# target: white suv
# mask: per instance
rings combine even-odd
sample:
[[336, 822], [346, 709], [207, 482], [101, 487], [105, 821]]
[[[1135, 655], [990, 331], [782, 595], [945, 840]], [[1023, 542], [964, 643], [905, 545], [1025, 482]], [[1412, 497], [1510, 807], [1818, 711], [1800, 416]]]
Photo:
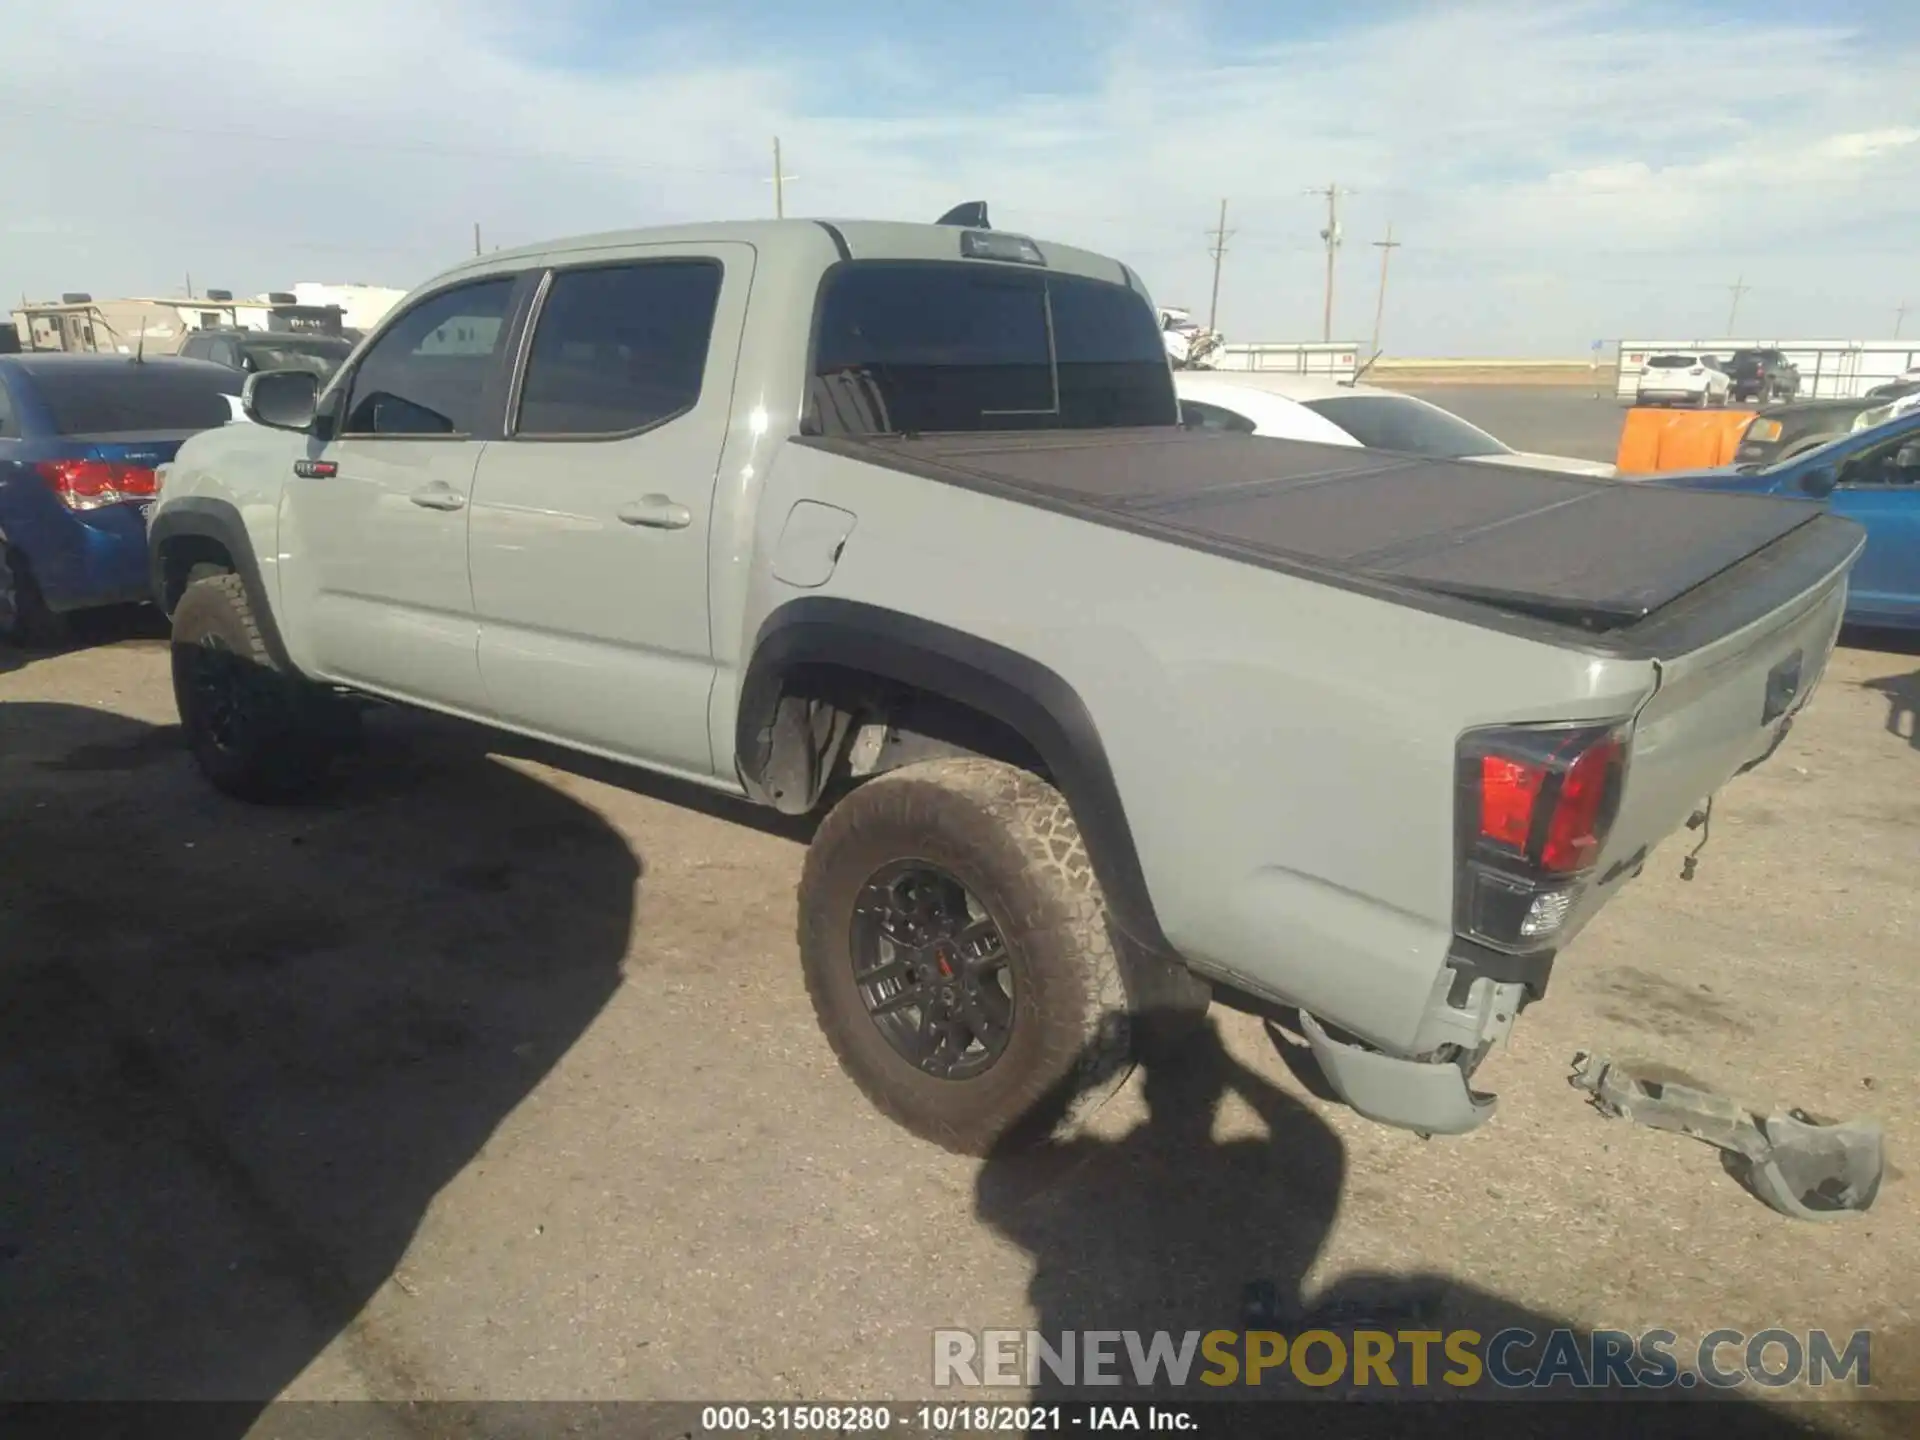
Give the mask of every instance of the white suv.
[[1638, 404], [1689, 404], [1704, 408], [1726, 404], [1731, 386], [1731, 378], [1718, 359], [1710, 355], [1691, 353], [1661, 353], [1648, 358], [1638, 380], [1636, 398]]

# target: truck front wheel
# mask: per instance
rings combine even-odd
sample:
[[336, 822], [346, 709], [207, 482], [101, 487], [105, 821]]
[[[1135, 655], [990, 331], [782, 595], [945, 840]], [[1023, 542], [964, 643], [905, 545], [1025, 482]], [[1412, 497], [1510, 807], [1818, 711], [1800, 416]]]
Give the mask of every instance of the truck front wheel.
[[330, 763], [350, 727], [350, 712], [301, 678], [276, 664], [264, 640], [240, 575], [214, 571], [192, 580], [175, 608], [172, 627], [172, 680], [185, 739], [200, 769], [217, 788], [237, 798], [260, 803], [294, 800], [313, 792], [329, 777]]
[[965, 757], [910, 765], [868, 781], [842, 800], [824, 820], [808, 853], [799, 890], [799, 949], [815, 1013], [844, 1071], [876, 1107], [915, 1134], [960, 1153], [981, 1155], [1008, 1144], [1041, 1139], [1082, 1119], [1124, 1082], [1133, 1065], [1128, 995], [1102, 895], [1065, 797], [1036, 775], [999, 762]]

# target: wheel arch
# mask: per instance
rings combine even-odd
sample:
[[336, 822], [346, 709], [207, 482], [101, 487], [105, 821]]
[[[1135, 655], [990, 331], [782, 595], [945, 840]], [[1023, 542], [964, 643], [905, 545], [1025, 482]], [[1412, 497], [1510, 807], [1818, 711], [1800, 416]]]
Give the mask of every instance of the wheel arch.
[[228, 501], [192, 495], [166, 504], [154, 518], [148, 532], [150, 579], [155, 602], [170, 617], [196, 564], [221, 562], [240, 576], [263, 639], [277, 664], [294, 669], [280, 633], [247, 528], [237, 508]]
[[[791, 678], [820, 668], [936, 700], [980, 718], [1026, 747], [1070, 803], [1113, 919], [1129, 939], [1156, 951], [1168, 948], [1151, 899], [1112, 768], [1093, 717], [1077, 692], [1057, 672], [1027, 656], [959, 630], [882, 607], [833, 597], [804, 597], [779, 607], [760, 625], [742, 684], [734, 734], [735, 767], [750, 796], [765, 804], [781, 804], [768, 774], [775, 761], [776, 730]], [[825, 741], [837, 749], [846, 744], [845, 724]]]

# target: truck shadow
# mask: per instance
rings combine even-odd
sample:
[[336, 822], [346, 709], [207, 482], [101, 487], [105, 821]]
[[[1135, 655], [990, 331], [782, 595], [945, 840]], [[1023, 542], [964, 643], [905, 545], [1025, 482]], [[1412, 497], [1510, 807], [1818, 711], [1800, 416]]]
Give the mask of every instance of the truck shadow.
[[83, 706], [19, 702], [0, 706], [0, 1248], [0, 1399], [220, 1399], [247, 1403], [195, 1417], [198, 1433], [235, 1434], [330, 1346], [327, 1388], [416, 1395], [402, 1350], [382, 1339], [381, 1312], [435, 1283], [397, 1270], [426, 1209], [593, 1022], [620, 982], [641, 868], [625, 841], [595, 813], [549, 786], [453, 745], [387, 746], [377, 783], [349, 787], [325, 809], [261, 811], [221, 799], [194, 776], [173, 732]]
[[[1484, 1381], [1470, 1392], [1441, 1378], [1453, 1365], [1436, 1338], [1427, 1388], [1410, 1389], [1411, 1369], [1402, 1350], [1399, 1388], [1355, 1387], [1344, 1377], [1323, 1388], [1301, 1384], [1283, 1363], [1249, 1388], [1243, 1369], [1217, 1387], [1198, 1377], [1225, 1372], [1197, 1350], [1185, 1385], [1136, 1384], [1124, 1332], [1137, 1331], [1143, 1348], [1162, 1330], [1177, 1344], [1189, 1332], [1268, 1330], [1292, 1337], [1315, 1329], [1333, 1332], [1351, 1355], [1356, 1330], [1496, 1333], [1517, 1327], [1539, 1338], [1506, 1352], [1517, 1367], [1536, 1365], [1550, 1332], [1565, 1328], [1585, 1355], [1589, 1336], [1567, 1320], [1527, 1308], [1445, 1275], [1353, 1274], [1317, 1291], [1307, 1283], [1339, 1209], [1345, 1178], [1344, 1149], [1336, 1134], [1308, 1108], [1229, 1055], [1210, 1025], [1180, 1058], [1148, 1067], [1143, 1078], [1148, 1118], [1118, 1141], [1080, 1136], [994, 1156], [981, 1167], [976, 1188], [977, 1217], [1031, 1256], [1033, 1326], [1057, 1347], [1062, 1332], [1110, 1331], [1111, 1384], [1068, 1383], [1043, 1367], [1031, 1397], [1037, 1406], [1069, 1401], [1398, 1401], [1384, 1404], [1283, 1404], [1268, 1422], [1252, 1418], [1233, 1433], [1458, 1435], [1562, 1433], [1640, 1435], [1780, 1437], [1827, 1433], [1776, 1406], [1720, 1398], [1706, 1403], [1697, 1389], [1653, 1392], [1695, 1402], [1607, 1404], [1618, 1425], [1605, 1429], [1584, 1403], [1577, 1415], [1564, 1407], [1575, 1394], [1564, 1382], [1545, 1390], [1506, 1392], [1499, 1416], [1477, 1403], [1503, 1393]], [[1233, 1095], [1260, 1117], [1264, 1138], [1215, 1139], [1216, 1114]], [[1326, 1372], [1330, 1352], [1316, 1341], [1308, 1372]]]
[[1907, 741], [1915, 750], [1920, 750], [1920, 669], [1905, 675], [1889, 676], [1863, 682], [1863, 687], [1878, 692], [1886, 698], [1888, 709], [1885, 725], [1888, 734]]
[[[430, 723], [448, 735], [460, 735], [476, 754], [490, 754], [528, 760], [637, 795], [801, 844], [808, 843], [835, 797], [830, 793], [814, 811], [803, 815], [786, 815], [741, 797], [703, 785], [527, 737], [445, 717], [434, 717]], [[388, 714], [405, 715], [397, 709]]]

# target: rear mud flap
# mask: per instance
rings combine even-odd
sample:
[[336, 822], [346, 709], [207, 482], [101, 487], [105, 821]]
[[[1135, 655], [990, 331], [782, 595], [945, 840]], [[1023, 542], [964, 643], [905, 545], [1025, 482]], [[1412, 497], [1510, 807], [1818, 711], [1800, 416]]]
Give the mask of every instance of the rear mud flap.
[[1729, 1171], [1758, 1199], [1780, 1213], [1800, 1220], [1828, 1220], [1868, 1210], [1875, 1200], [1884, 1171], [1882, 1126], [1875, 1120], [1823, 1123], [1797, 1110], [1758, 1115], [1725, 1096], [1684, 1085], [1640, 1079], [1604, 1056], [1583, 1052], [1575, 1056], [1571, 1085], [1590, 1094], [1601, 1113], [1699, 1139], [1723, 1151]]

